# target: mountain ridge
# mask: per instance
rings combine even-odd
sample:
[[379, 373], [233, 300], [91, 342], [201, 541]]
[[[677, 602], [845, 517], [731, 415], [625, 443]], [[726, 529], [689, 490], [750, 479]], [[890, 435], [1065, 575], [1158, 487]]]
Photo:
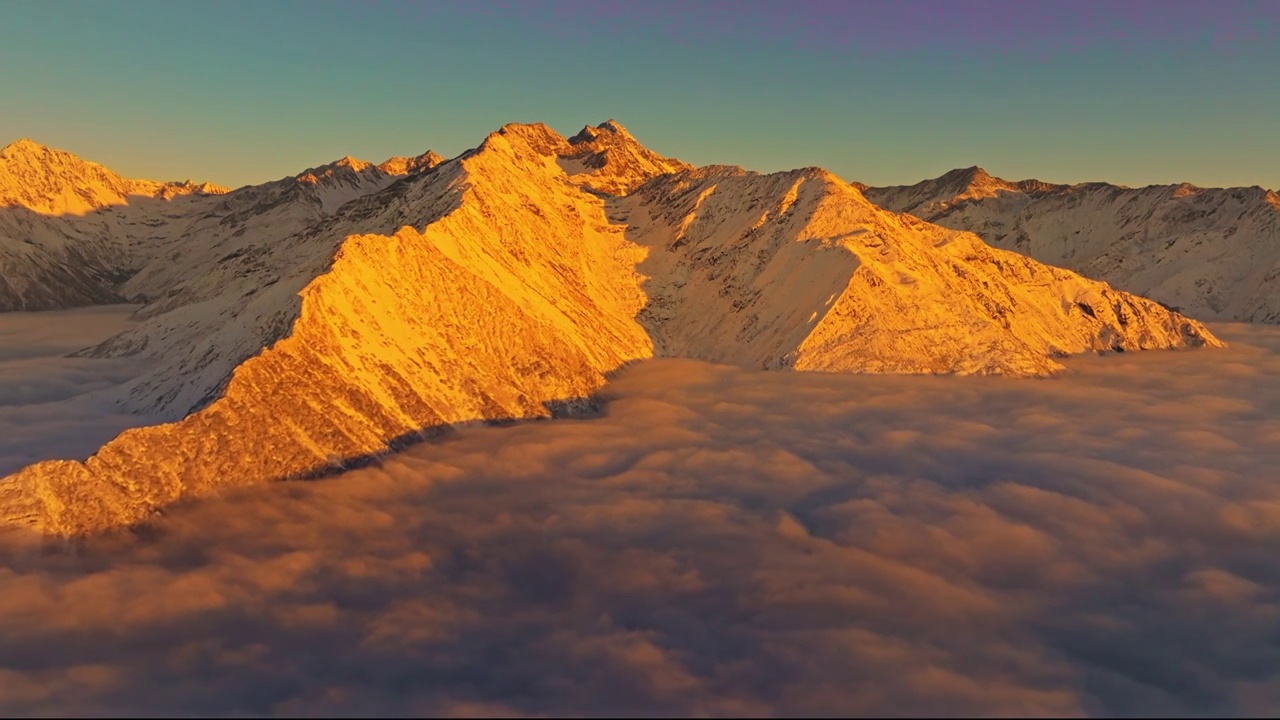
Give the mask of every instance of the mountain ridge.
[[[444, 160], [430, 151], [414, 158], [394, 158], [376, 167], [348, 157], [276, 181], [229, 190], [206, 183], [165, 183], [127, 179], [94, 162], [26, 139], [9, 144], [0, 154], [0, 306], [0, 311], [58, 309], [85, 305], [139, 301], [146, 302], [172, 290], [173, 263], [192, 247], [182, 239], [199, 234], [217, 245], [225, 229], [252, 216], [258, 219], [232, 231], [287, 234], [336, 211], [342, 204], [384, 188], [403, 177], [430, 169]], [[306, 210], [272, 224], [280, 205], [296, 204]]]
[[82, 214], [104, 206], [123, 203], [130, 194], [154, 197], [166, 195], [166, 199], [184, 193], [223, 194], [227, 189], [210, 183], [176, 182], [162, 182], [125, 178], [97, 163], [85, 160], [71, 153], [46, 146], [26, 137], [0, 148], [0, 205], [19, 205], [35, 211], [52, 214]]
[[[1204, 326], [1143, 299], [983, 244], [977, 237], [879, 209], [842, 179], [817, 167], [764, 175], [724, 165], [698, 169], [651, 152], [612, 120], [566, 138], [543, 124], [509, 124], [488, 135], [477, 148], [327, 209], [289, 182], [235, 191], [199, 208], [198, 217], [164, 247], [171, 255], [135, 274], [123, 286], [148, 298], [137, 326], [85, 352], [90, 355], [148, 354], [156, 361], [149, 373], [112, 391], [127, 408], [170, 421], [124, 432], [85, 461], [47, 460], [0, 480], [0, 524], [70, 536], [138, 522], [169, 503], [240, 484], [324, 474], [458, 422], [550, 417], [588, 402], [614, 368], [645, 357], [677, 355], [763, 368], [827, 371], [1047, 375], [1062, 369], [1056, 358], [1078, 352], [1222, 345]], [[348, 162], [335, 175], [367, 173], [378, 168]]]
[[865, 196], [889, 210], [912, 213], [929, 222], [976, 233], [993, 246], [1024, 253], [1042, 262], [1065, 267], [1207, 319], [1280, 323], [1280, 292], [1275, 282], [1280, 276], [1280, 195], [1259, 186], [1207, 189], [1184, 183], [1133, 188], [1105, 183], [1051, 184], [1036, 180], [1012, 182], [991, 176], [978, 168], [963, 168], [911, 185], [861, 188]]
[[1012, 180], [993, 174], [983, 166], [974, 165], [956, 167], [943, 172], [938, 176], [924, 179], [914, 183], [883, 185], [872, 185], [860, 182], [854, 184], [863, 184], [879, 190], [899, 189], [929, 184], [935, 184], [946, 178], [972, 173], [1003, 183], [1014, 185], [1025, 183], [1053, 188], [1069, 188], [1089, 186], [1102, 186], [1127, 190], [1144, 190], [1154, 188], [1174, 188], [1182, 186], [1199, 190], [1240, 190], [1259, 189], [1266, 193], [1276, 193], [1277, 189], [1270, 189], [1257, 184], [1224, 186], [1212, 185], [1198, 185], [1189, 181], [1144, 183], [1140, 185], [1133, 185], [1103, 180], [1090, 180], [1063, 183], [1046, 181], [1038, 178], [1027, 178], [1020, 180]]

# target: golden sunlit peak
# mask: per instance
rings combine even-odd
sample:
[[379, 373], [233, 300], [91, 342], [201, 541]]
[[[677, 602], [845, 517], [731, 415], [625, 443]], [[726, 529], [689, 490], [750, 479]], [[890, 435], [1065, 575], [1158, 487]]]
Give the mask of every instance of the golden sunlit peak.
[[566, 139], [555, 130], [543, 123], [509, 123], [502, 126], [496, 131], [487, 136], [480, 147], [493, 147], [492, 142], [499, 138], [504, 138], [503, 142], [517, 137], [539, 154], [548, 155], [557, 154], [567, 143]]
[[331, 178], [337, 175], [342, 175], [348, 172], [362, 173], [375, 166], [371, 163], [348, 155], [330, 163], [309, 169], [294, 177], [302, 182], [314, 184], [322, 178]]
[[580, 132], [571, 139], [572, 142], [581, 142], [598, 138], [602, 135], [607, 134], [634, 140], [634, 137], [619, 123], [612, 118], [595, 126], [585, 125]]
[[610, 132], [614, 134], [630, 136], [630, 134], [624, 126], [614, 119], [611, 118], [595, 127], [598, 130]]
[[331, 165], [349, 168], [358, 172], [362, 171], [371, 166], [371, 163], [353, 157], [348, 155], [341, 158]]
[[392, 175], [399, 175], [410, 174], [432, 168], [446, 161], [447, 159], [430, 149], [424, 153], [415, 157], [394, 156], [379, 164], [378, 169], [385, 173]]
[[1179, 198], [1193, 196], [1201, 192], [1201, 188], [1193, 184], [1184, 182], [1177, 185], [1172, 196]]
[[49, 147], [28, 138], [21, 138], [0, 149], [0, 153], [9, 156], [16, 154], [42, 153], [50, 151]]
[[541, 121], [532, 123], [506, 123], [498, 130], [496, 134], [511, 135], [547, 142], [561, 143], [565, 139], [556, 131]]

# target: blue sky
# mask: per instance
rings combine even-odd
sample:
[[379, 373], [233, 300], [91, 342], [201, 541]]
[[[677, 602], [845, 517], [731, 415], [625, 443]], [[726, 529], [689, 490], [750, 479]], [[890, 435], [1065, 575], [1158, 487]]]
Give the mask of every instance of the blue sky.
[[730, 163], [764, 171], [819, 164], [849, 179], [878, 184], [911, 182], [975, 163], [1011, 180], [1030, 177], [1062, 182], [1104, 180], [1134, 185], [1186, 181], [1202, 185], [1280, 185], [1280, 2], [818, 2], [438, 2], [137, 2], [5, 2], [0, 11], [0, 143], [26, 136], [102, 163], [126, 175], [159, 179], [206, 179], [231, 186], [274, 179], [348, 154], [374, 161], [433, 149], [449, 156], [476, 145], [490, 131], [510, 121], [542, 121], [567, 134], [614, 116], [652, 149], [695, 163]]

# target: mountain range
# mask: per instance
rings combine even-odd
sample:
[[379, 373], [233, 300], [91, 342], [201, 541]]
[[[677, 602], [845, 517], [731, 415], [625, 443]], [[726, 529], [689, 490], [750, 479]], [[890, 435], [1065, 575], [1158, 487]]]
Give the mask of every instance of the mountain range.
[[136, 356], [148, 362], [144, 374], [105, 393], [121, 407], [156, 423], [124, 432], [88, 459], [42, 461], [0, 481], [0, 524], [66, 536], [135, 523], [174, 501], [237, 485], [334, 473], [459, 423], [545, 417], [588, 410], [611, 371], [643, 358], [681, 356], [760, 369], [836, 372], [1049, 375], [1071, 354], [1222, 345], [1202, 324], [1158, 303], [985, 242], [977, 235], [920, 218], [934, 208], [968, 192], [958, 179], [950, 200], [928, 200], [951, 187], [862, 189], [816, 166], [766, 175], [728, 166], [696, 167], [652, 152], [612, 119], [567, 138], [540, 124], [509, 124], [490, 134], [475, 148], [448, 160], [432, 153], [374, 164], [348, 158], [270, 183], [230, 190], [209, 185], [133, 181], [62, 152], [24, 140], [0, 150], [0, 310], [32, 310], [100, 303], [137, 302], [136, 326], [78, 354], [93, 357]]
[[1280, 194], [1260, 187], [1200, 188], [1186, 183], [1133, 188], [1097, 182], [1069, 185], [1027, 180], [1012, 182], [995, 177], [978, 167], [969, 167], [909, 186], [860, 187], [869, 200], [896, 212], [906, 212], [941, 226], [974, 232], [993, 246], [1022, 253], [1048, 264], [1064, 267], [1173, 307], [1199, 319], [1280, 323]]

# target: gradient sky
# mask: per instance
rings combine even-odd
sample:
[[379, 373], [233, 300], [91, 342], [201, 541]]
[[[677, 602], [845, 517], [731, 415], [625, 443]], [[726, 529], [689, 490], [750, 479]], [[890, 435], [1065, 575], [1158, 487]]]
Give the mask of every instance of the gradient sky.
[[1060, 182], [1103, 180], [1133, 185], [1187, 181], [1202, 185], [1280, 185], [1280, 2], [1206, 2], [809, 1], [763, 2], [724, 1], [360, 2], [24, 2], [0, 5], [0, 144], [23, 136], [74, 152], [132, 177], [209, 180], [231, 186], [274, 179], [348, 154], [374, 161], [433, 149], [449, 157], [463, 151], [506, 122], [544, 121], [566, 135], [614, 116], [651, 148], [696, 164], [729, 163], [765, 171], [820, 164], [848, 179], [878, 184], [909, 183], [974, 163], [1010, 180], [1031, 177]]

